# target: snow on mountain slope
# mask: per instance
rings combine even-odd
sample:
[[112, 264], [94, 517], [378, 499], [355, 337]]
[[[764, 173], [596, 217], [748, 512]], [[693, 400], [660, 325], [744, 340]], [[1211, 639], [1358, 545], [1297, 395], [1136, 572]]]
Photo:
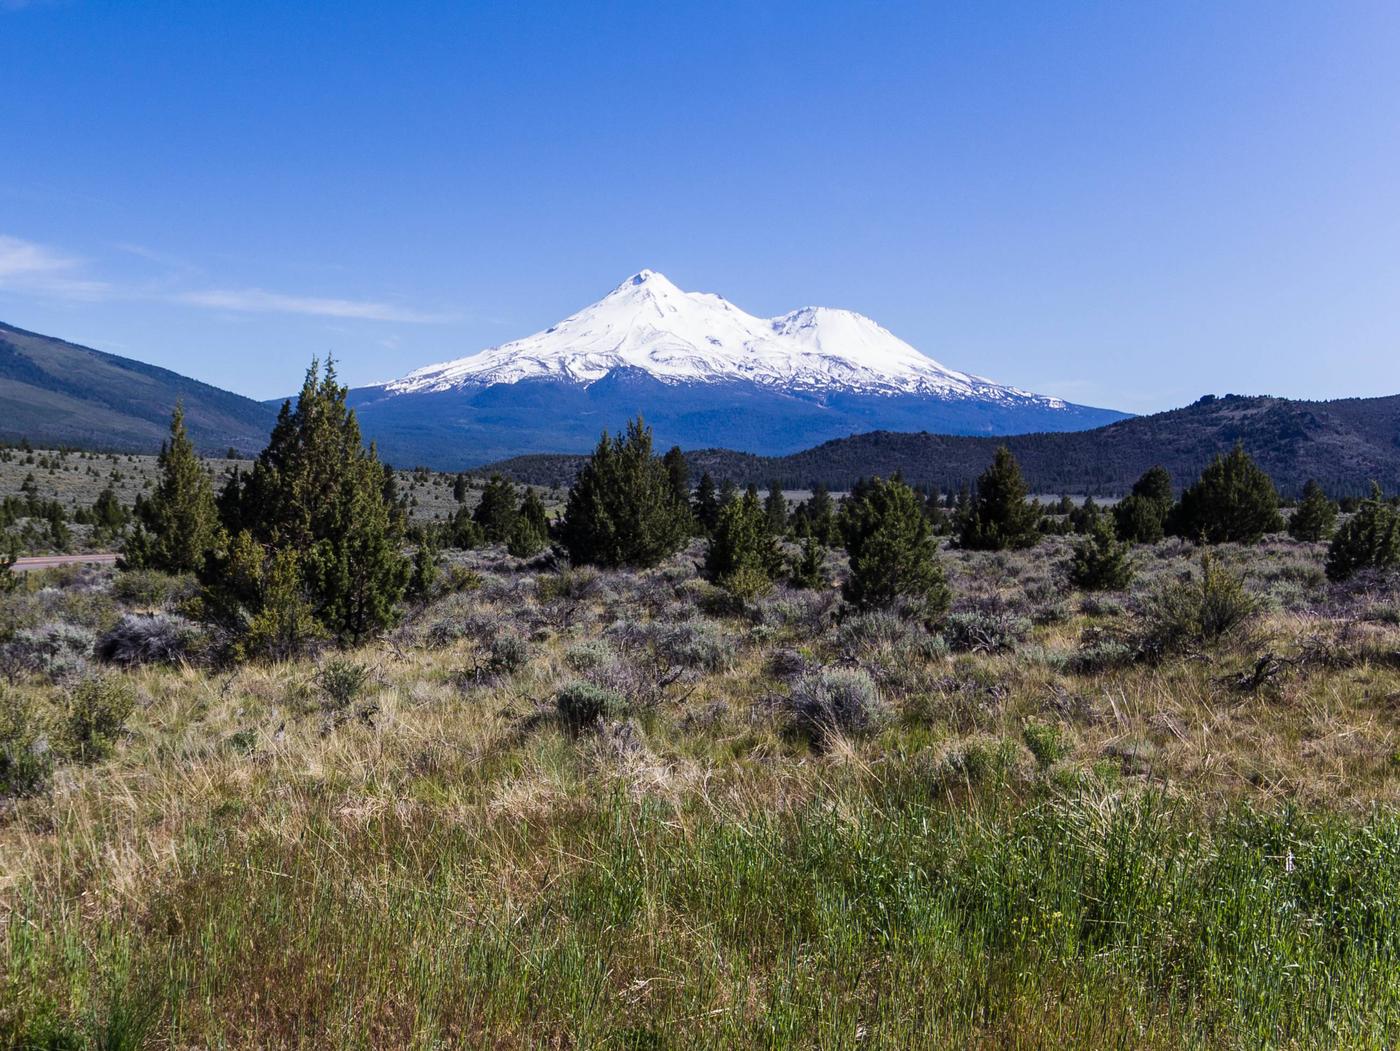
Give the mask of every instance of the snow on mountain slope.
[[1065, 403], [943, 367], [862, 314], [811, 306], [771, 320], [754, 317], [713, 293], [685, 293], [656, 271], [642, 270], [602, 299], [543, 332], [462, 358], [418, 369], [383, 388], [391, 394], [437, 392], [546, 378], [587, 385], [620, 368], [637, 368], [668, 384], [744, 381], [766, 387], [798, 391], [851, 391], [872, 394], [922, 394], [940, 398], [1032, 403], [1058, 409]]

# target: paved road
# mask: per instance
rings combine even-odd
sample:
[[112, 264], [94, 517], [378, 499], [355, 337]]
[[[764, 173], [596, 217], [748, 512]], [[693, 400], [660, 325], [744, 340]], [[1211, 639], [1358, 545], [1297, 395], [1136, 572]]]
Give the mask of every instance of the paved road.
[[19, 571], [52, 568], [74, 564], [109, 565], [114, 563], [118, 556], [112, 552], [98, 552], [100, 553], [35, 556], [19, 558], [14, 564], [13, 569]]

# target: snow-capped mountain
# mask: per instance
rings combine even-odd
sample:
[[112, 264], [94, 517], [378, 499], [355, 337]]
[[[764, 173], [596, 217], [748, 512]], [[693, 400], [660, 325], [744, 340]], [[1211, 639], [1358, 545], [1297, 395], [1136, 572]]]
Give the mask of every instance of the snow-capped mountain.
[[746, 382], [789, 391], [927, 394], [953, 398], [1034, 399], [1047, 406], [1062, 407], [1060, 399], [1044, 398], [948, 368], [926, 356], [867, 317], [851, 311], [811, 306], [771, 319], [755, 318], [716, 294], [682, 291], [660, 273], [643, 269], [603, 298], [542, 332], [470, 356], [421, 368], [385, 386], [392, 393], [436, 392], [530, 379], [547, 379], [589, 384], [618, 369], [640, 369], [664, 383]]
[[1122, 413], [1078, 406], [944, 367], [860, 313], [812, 306], [770, 320], [750, 315], [716, 294], [682, 291], [658, 272], [643, 269], [600, 300], [541, 332], [479, 353], [415, 370], [400, 379], [351, 392], [363, 429], [390, 459], [455, 469], [527, 452], [572, 452], [590, 449], [603, 429], [616, 431], [639, 412], [655, 427], [657, 443], [692, 448], [722, 446], [762, 454], [784, 454], [834, 438], [872, 430], [925, 431], [958, 434], [1000, 434], [1087, 429], [1124, 417]]

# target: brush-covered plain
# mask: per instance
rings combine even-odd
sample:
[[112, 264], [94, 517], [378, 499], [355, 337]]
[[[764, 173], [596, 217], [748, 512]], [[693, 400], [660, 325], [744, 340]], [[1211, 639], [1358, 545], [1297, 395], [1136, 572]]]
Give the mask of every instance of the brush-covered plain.
[[453, 554], [432, 596], [373, 644], [283, 663], [211, 666], [206, 631], [181, 613], [197, 592], [184, 578], [85, 569], [31, 575], [3, 600], [6, 680], [0, 701], [6, 795], [0, 826], [0, 1047], [84, 1047], [1391, 1047], [1400, 1027], [1400, 596], [1393, 577], [1324, 578], [1322, 545], [1275, 538], [1255, 547], [1220, 546], [1204, 572], [1197, 548], [1172, 540], [1136, 549], [1137, 575], [1129, 592], [1081, 594], [1066, 584], [1069, 541], [1052, 537], [1028, 552], [944, 551], [954, 605], [934, 624], [845, 609], [834, 587], [738, 599], [700, 578], [701, 543], [648, 571], [598, 571], [486, 550]]

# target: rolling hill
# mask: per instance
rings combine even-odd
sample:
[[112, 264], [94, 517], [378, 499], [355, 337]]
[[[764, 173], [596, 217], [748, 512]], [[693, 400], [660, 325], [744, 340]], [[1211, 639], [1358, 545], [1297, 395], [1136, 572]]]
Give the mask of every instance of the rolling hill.
[[[718, 448], [687, 453], [694, 471], [709, 470], [715, 477], [762, 484], [774, 479], [796, 489], [817, 482], [842, 490], [860, 476], [902, 474], [907, 481], [948, 491], [974, 479], [988, 464], [997, 445], [1010, 446], [1034, 491], [1050, 494], [1065, 492], [1110, 496], [1124, 493], [1141, 473], [1157, 463], [1166, 466], [1179, 486], [1194, 478], [1215, 454], [1241, 442], [1286, 493], [1296, 493], [1310, 477], [1336, 495], [1364, 493], [1373, 478], [1391, 492], [1400, 487], [1400, 396], [1309, 402], [1270, 397], [1208, 396], [1184, 408], [1125, 420], [1085, 432], [1027, 434], [996, 438], [877, 431], [828, 442], [789, 456], [763, 457]], [[491, 466], [523, 482], [561, 484], [573, 476], [581, 456], [521, 456]]]
[[275, 419], [275, 409], [259, 402], [189, 378], [168, 370], [0, 323], [0, 439], [107, 450], [146, 451], [157, 449], [167, 432], [171, 412], [177, 401], [184, 403], [187, 429], [202, 452], [222, 452], [232, 447], [244, 453], [260, 450]]

